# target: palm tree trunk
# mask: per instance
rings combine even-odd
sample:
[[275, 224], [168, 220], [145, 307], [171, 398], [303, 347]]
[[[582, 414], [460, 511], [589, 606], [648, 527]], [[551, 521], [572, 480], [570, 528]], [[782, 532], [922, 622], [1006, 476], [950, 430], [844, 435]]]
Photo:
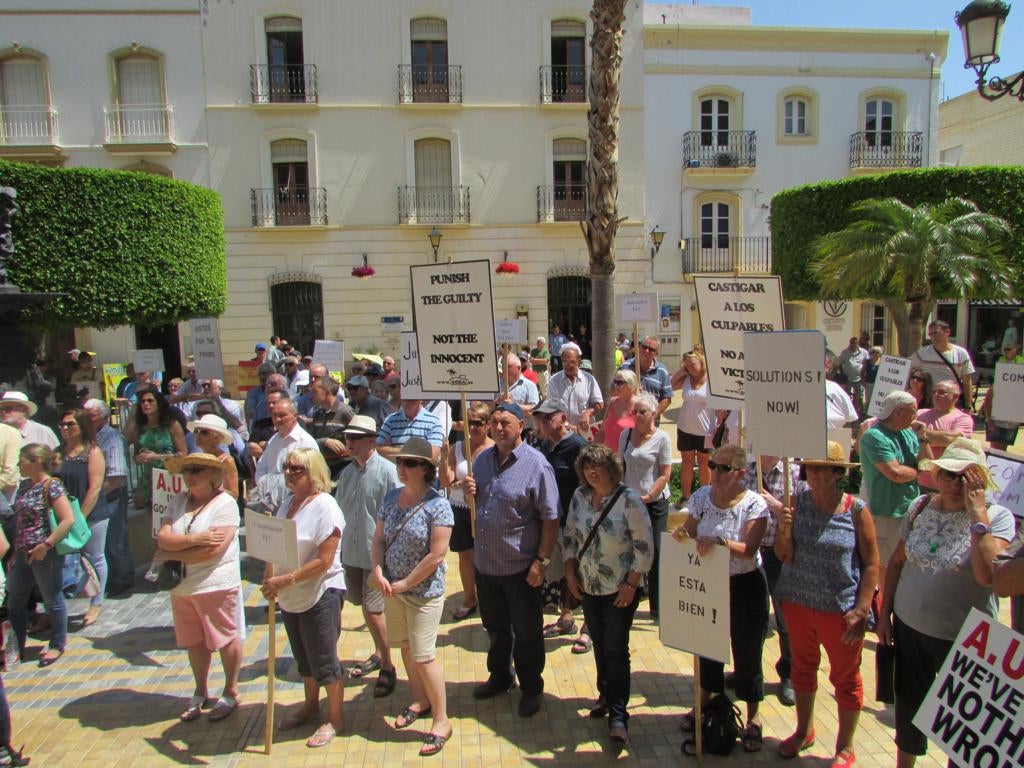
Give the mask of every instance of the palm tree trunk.
[[625, 0], [594, 0], [591, 17], [593, 23], [591, 75], [589, 85], [588, 135], [590, 152], [587, 170], [588, 196], [588, 215], [582, 226], [589, 254], [592, 285], [593, 367], [595, 377], [605, 393], [614, 372], [614, 356], [612, 331], [614, 292], [615, 247], [614, 242], [619, 222], [617, 206], [618, 178], [618, 158], [622, 27], [625, 17]]
[[901, 298], [893, 297], [882, 300], [884, 304], [891, 314], [896, 330], [898, 354], [903, 357], [908, 357], [916, 351], [924, 342], [925, 323], [934, 308], [934, 300], [921, 300], [908, 303]]

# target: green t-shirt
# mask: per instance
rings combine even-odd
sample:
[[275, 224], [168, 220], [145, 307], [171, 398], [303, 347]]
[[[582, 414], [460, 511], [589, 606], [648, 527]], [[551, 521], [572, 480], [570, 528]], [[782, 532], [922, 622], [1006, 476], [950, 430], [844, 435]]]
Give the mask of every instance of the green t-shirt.
[[[542, 348], [535, 348], [530, 351], [531, 358], [550, 360], [550, 352], [547, 347]], [[532, 369], [534, 372], [539, 373], [548, 370], [550, 362], [546, 364], [531, 364]]]
[[902, 465], [916, 469], [920, 443], [914, 432], [909, 428], [894, 432], [879, 422], [865, 432], [858, 445], [868, 505], [872, 514], [879, 517], [900, 517], [904, 515], [910, 502], [920, 494], [917, 481], [906, 483], [894, 483], [883, 475], [874, 465], [879, 462], [886, 463], [893, 460]]

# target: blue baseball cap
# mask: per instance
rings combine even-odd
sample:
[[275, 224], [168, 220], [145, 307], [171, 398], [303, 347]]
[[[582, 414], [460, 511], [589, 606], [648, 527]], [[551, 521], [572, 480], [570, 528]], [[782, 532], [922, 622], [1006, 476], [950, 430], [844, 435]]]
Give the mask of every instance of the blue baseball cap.
[[267, 350], [267, 346], [264, 342], [260, 342], [255, 345], [255, 350], [258, 351], [263, 351]]
[[512, 403], [503, 402], [496, 405], [492, 412], [506, 411], [512, 414], [521, 421], [525, 419], [523, 411], [517, 403], [511, 402]]

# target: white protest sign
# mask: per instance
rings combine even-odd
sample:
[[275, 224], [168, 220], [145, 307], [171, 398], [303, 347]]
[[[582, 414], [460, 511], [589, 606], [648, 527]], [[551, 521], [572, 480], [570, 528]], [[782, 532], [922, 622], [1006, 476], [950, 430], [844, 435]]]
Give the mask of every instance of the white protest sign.
[[660, 309], [657, 293], [633, 293], [616, 295], [616, 321], [620, 323], [657, 323], [660, 315]]
[[695, 539], [676, 540], [668, 533], [662, 533], [660, 545], [659, 593], [659, 622], [660, 640], [664, 645], [728, 664], [730, 656], [729, 569], [729, 554], [727, 548], [715, 546], [704, 558], [697, 555]]
[[911, 361], [905, 358], [883, 355], [877, 371], [875, 381], [872, 386], [872, 394], [867, 413], [871, 416], [877, 416], [885, 397], [892, 391], [902, 391], [906, 389], [911, 369]]
[[290, 570], [294, 570], [300, 567], [299, 559], [296, 523], [294, 519], [272, 517], [247, 509], [244, 516], [246, 540], [245, 550], [248, 555], [260, 560], [282, 564]]
[[161, 372], [165, 370], [164, 358], [162, 349], [135, 350], [133, 363], [136, 372]]
[[485, 260], [422, 265], [410, 267], [416, 338], [419, 352], [420, 376], [423, 387], [433, 392], [454, 393], [464, 391], [497, 391], [499, 387], [494, 330], [490, 262]]
[[[401, 398], [406, 399], [418, 399], [422, 400], [441, 399], [449, 399], [451, 392], [425, 391], [422, 387], [416, 339], [416, 334], [412, 332], [401, 332], [400, 337], [400, 352], [401, 356], [400, 375]], [[497, 390], [490, 392], [466, 392], [467, 399], [492, 401], [497, 395]]]
[[992, 418], [996, 420], [1019, 423], [1024, 422], [1024, 364], [1016, 363], [996, 362], [993, 382], [992, 411]]
[[758, 405], [747, 409], [746, 436], [756, 453], [763, 455], [794, 456], [805, 458], [827, 458], [827, 433], [824, 361], [825, 337], [820, 331], [784, 331], [769, 333], [744, 333], [745, 377], [747, 403]]
[[959, 767], [1019, 765], [1024, 753], [1024, 681], [1024, 655], [1021, 651], [1024, 636], [1000, 624], [976, 609], [972, 609], [912, 722]]
[[515, 344], [526, 343], [527, 339], [527, 318], [494, 320], [495, 328], [495, 339], [498, 344]]
[[315, 340], [314, 345], [313, 358], [313, 362], [321, 363], [326, 366], [328, 372], [345, 370], [345, 347], [343, 341], [327, 340]]
[[[768, 332], [784, 330], [784, 319], [781, 278], [773, 276], [751, 277], [735, 277], [695, 275], [693, 279], [707, 364], [708, 392], [713, 397], [733, 401], [733, 406], [721, 405], [716, 407], [735, 407], [735, 402], [744, 400], [744, 364], [743, 333], [748, 332]], [[818, 365], [819, 370], [823, 365], [823, 356]]]
[[195, 363], [197, 376], [200, 380], [207, 379], [224, 379], [224, 372], [220, 346], [218, 322], [216, 318], [194, 318], [189, 321], [193, 359]]
[[987, 458], [987, 465], [992, 478], [998, 489], [986, 491], [986, 498], [989, 504], [999, 504], [1008, 508], [1018, 518], [1024, 518], [1024, 457], [1019, 456], [996, 450], [991, 449], [986, 452]]
[[163, 469], [151, 468], [152, 528], [153, 538], [155, 538], [161, 526], [161, 519], [167, 515], [168, 507], [174, 496], [185, 491], [185, 487], [182, 476]]

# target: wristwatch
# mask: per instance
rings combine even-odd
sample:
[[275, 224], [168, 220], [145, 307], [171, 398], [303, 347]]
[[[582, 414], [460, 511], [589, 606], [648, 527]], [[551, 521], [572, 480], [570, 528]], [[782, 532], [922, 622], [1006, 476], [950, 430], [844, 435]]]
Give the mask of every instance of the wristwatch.
[[542, 556], [538, 554], [534, 558], [534, 560], [540, 562], [542, 566], [547, 567], [551, 564], [551, 558]]
[[988, 534], [992, 534], [992, 527], [985, 523], [979, 521], [972, 524], [969, 531], [980, 536]]

